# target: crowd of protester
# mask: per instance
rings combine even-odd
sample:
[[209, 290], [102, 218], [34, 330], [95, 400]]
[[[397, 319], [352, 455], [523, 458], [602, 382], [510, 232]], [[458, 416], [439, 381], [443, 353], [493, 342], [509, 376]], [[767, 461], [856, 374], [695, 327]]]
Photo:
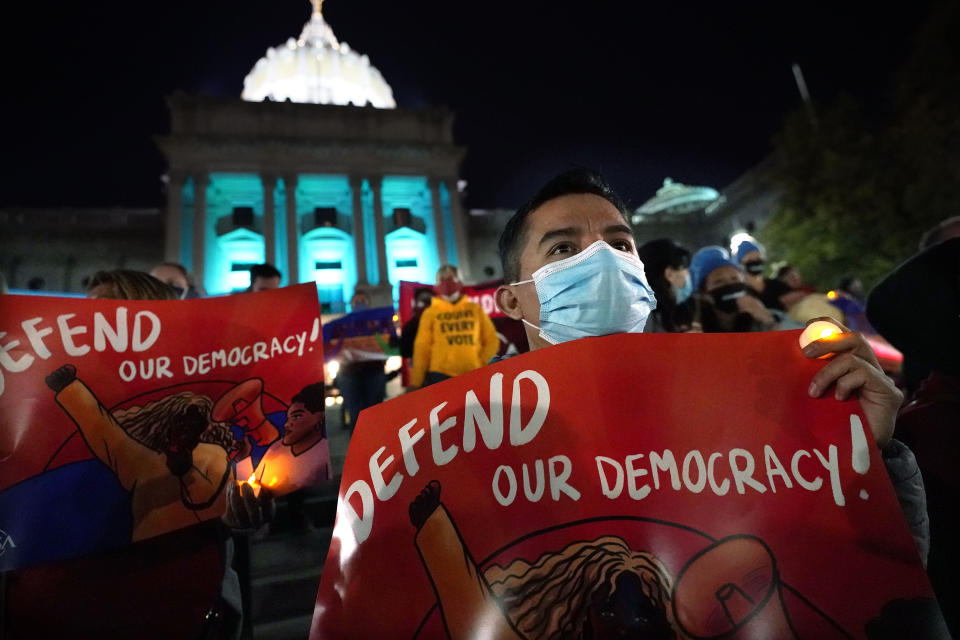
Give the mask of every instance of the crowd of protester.
[[[813, 380], [811, 395], [822, 395], [832, 386], [860, 399], [922, 558], [929, 559], [929, 573], [949, 619], [954, 623], [956, 561], [951, 556], [951, 542], [960, 530], [953, 501], [960, 491], [952, 466], [960, 407], [960, 343], [958, 293], [960, 286], [960, 218], [949, 219], [924, 237], [918, 254], [891, 274], [868, 294], [856, 275], [848, 275], [826, 292], [809, 286], [794, 266], [776, 263], [759, 242], [750, 238], [729, 250], [723, 246], [687, 247], [670, 238], [635, 240], [626, 206], [598, 174], [575, 169], [551, 180], [506, 224], [499, 246], [505, 280], [495, 294], [500, 311], [524, 325], [531, 351], [585, 336], [627, 332], [699, 333], [772, 331], [802, 328], [811, 320], [830, 317], [844, 332], [839, 339], [803, 350], [809, 358], [838, 354]], [[210, 566], [214, 580], [180, 583], [193, 588], [169, 597], [168, 620], [192, 616], [190, 629], [206, 638], [238, 638], [240, 610], [237, 581], [231, 570], [231, 531], [249, 531], [270, 523], [274, 509], [269, 491], [257, 497], [231, 486], [225, 517], [217, 523], [192, 528], [151, 543], [149, 570], [162, 582], [165, 570], [186, 554], [196, 566]], [[446, 264], [437, 271], [434, 286], [423, 286], [414, 291], [412, 318], [396, 331], [396, 345], [409, 366], [408, 392], [479, 368], [496, 359], [499, 342], [493, 323], [481, 307], [466, 296], [459, 269]], [[54, 567], [14, 572], [12, 605], [26, 625], [38, 625], [39, 609], [31, 610], [30, 599], [78, 584], [78, 577], [111, 583], [114, 602], [132, 602], [144, 596], [115, 578], [118, 566], [146, 549], [135, 547]], [[95, 273], [86, 286], [90, 298], [172, 300], [204, 297], [204, 293], [183, 266], [165, 261], [146, 273], [121, 270]], [[345, 401], [345, 422], [352, 427], [361, 411], [383, 401], [388, 378], [383, 359], [340, 363], [336, 384]], [[889, 342], [904, 354], [904, 367], [891, 378], [881, 368], [865, 335]], [[249, 293], [280, 287], [282, 275], [272, 264], [251, 268]], [[350, 301], [351, 313], [371, 308], [370, 294], [359, 289]], [[116, 618], [117, 607], [91, 601], [90, 607], [103, 613], [91, 619]], [[302, 514], [302, 498], [293, 495], [290, 512]]]

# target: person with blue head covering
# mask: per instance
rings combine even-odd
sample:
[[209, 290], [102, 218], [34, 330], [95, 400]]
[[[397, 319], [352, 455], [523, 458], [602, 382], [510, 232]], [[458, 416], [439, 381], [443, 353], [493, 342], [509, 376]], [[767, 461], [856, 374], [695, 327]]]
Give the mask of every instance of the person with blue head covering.
[[746, 282], [744, 273], [725, 248], [718, 246], [709, 246], [701, 249], [693, 256], [691, 263], [691, 279], [700, 302], [701, 322], [704, 332], [744, 332], [774, 330], [784, 328], [785, 316], [770, 310], [751, 291]]
[[745, 282], [757, 295], [766, 308], [782, 311], [788, 311], [790, 307], [808, 294], [804, 291], [796, 291], [782, 280], [764, 277], [765, 265], [765, 252], [763, 246], [753, 240], [743, 240], [737, 247], [735, 251], [735, 262], [744, 272]]

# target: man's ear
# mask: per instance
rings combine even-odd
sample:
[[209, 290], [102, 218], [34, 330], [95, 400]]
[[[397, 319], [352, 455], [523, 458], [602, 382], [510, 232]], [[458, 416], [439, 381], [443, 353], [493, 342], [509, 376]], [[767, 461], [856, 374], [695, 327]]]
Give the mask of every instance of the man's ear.
[[518, 320], [522, 319], [522, 312], [520, 308], [520, 302], [518, 298], [515, 294], [512, 287], [508, 285], [500, 285], [495, 294], [495, 299], [498, 307], [504, 314], [513, 319]]

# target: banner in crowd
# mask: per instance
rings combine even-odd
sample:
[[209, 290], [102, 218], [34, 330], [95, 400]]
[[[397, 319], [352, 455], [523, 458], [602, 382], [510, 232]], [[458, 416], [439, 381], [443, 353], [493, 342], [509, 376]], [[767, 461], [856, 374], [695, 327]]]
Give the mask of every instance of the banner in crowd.
[[395, 313], [392, 306], [356, 311], [327, 323], [323, 327], [324, 356], [326, 361], [337, 359], [340, 363], [361, 361], [386, 360], [388, 356], [396, 354], [396, 328], [394, 318]]
[[884, 638], [908, 628], [910, 638], [928, 638], [941, 617], [882, 461], [856, 400], [810, 399], [807, 386], [824, 362], [805, 359], [795, 331], [758, 334], [620, 335], [581, 340], [527, 353], [387, 402], [362, 413], [346, 459], [333, 538], [322, 577], [310, 638], [574, 638], [595, 637], [698, 638]]
[[[522, 322], [508, 317], [497, 307], [495, 300], [495, 292], [502, 281], [495, 281], [471, 286], [464, 286], [464, 293], [470, 300], [478, 304], [494, 323], [501, 345], [498, 355], [521, 353], [528, 351], [528, 344]], [[406, 281], [401, 281], [399, 299], [399, 315], [401, 326], [407, 323], [414, 315], [413, 305], [415, 290], [422, 288], [433, 290], [433, 286], [424, 284]]]
[[0, 569], [4, 570], [72, 557], [136, 542], [224, 514], [227, 485], [245, 479], [281, 494], [329, 477], [329, 452], [325, 433], [322, 347], [317, 296], [313, 284], [264, 292], [186, 301], [99, 300], [0, 295]]

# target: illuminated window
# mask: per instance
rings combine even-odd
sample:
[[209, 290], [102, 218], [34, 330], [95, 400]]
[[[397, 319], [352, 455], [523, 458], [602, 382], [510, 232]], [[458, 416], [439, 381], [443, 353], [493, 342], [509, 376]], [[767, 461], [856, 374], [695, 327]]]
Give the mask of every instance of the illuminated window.
[[395, 228], [411, 227], [411, 216], [412, 216], [410, 208], [404, 207], [393, 208], [393, 217]]
[[340, 313], [346, 310], [343, 297], [343, 289], [342, 285], [330, 285], [318, 284], [318, 294], [322, 313]]
[[234, 227], [252, 228], [254, 224], [254, 212], [253, 207], [247, 206], [235, 206], [232, 211], [232, 221]]
[[241, 263], [235, 262], [231, 264], [231, 269], [228, 275], [228, 285], [232, 291], [242, 291], [250, 288], [250, 269], [255, 265], [252, 263]]
[[314, 210], [314, 222], [316, 227], [336, 227], [337, 223], [337, 210], [333, 207], [316, 207]]

